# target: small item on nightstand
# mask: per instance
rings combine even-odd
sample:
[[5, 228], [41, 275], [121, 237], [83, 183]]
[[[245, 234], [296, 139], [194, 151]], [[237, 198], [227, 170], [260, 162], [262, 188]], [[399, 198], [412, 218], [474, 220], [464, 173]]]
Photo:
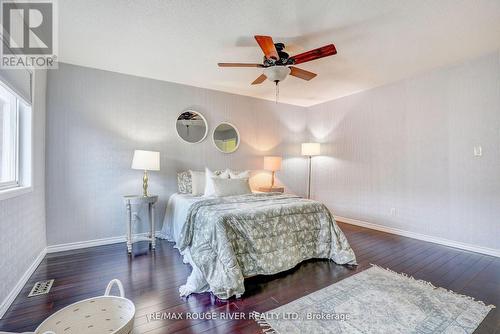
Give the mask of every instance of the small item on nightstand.
[[284, 187], [260, 187], [259, 186], [258, 191], [263, 192], [273, 192], [284, 193]]

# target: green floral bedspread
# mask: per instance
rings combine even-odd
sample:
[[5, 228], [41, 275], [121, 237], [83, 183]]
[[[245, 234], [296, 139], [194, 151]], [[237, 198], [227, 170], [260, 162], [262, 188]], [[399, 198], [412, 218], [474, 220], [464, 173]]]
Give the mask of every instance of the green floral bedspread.
[[309, 200], [290, 195], [262, 193], [203, 200], [192, 205], [181, 233], [178, 245], [181, 251], [189, 248], [193, 262], [200, 269], [214, 294], [219, 298], [226, 299], [234, 295], [244, 294], [244, 278], [260, 274], [273, 274], [290, 269], [305, 260], [315, 258], [331, 259], [338, 264], [356, 264], [355, 255], [343, 233], [338, 227], [326, 206], [316, 201]]

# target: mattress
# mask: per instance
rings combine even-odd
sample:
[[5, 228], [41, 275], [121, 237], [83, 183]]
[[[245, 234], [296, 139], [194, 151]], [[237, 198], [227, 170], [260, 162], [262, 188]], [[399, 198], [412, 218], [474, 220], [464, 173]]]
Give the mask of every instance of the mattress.
[[175, 193], [169, 197], [164, 218], [162, 230], [158, 236], [159, 238], [174, 242], [176, 249], [179, 240], [179, 236], [183, 226], [186, 222], [189, 209], [194, 203], [207, 199], [207, 197], [201, 196], [196, 196], [189, 194]]
[[190, 194], [185, 194], [175, 193], [169, 197], [162, 229], [159, 235], [160, 238], [177, 243], [178, 243], [181, 230], [186, 221], [188, 212], [191, 205], [206, 198], [199, 196], [194, 196]]

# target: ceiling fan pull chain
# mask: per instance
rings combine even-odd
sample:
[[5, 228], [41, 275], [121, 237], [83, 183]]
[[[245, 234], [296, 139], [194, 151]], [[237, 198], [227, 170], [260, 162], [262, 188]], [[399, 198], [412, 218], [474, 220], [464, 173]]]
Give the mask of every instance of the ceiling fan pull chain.
[[279, 81], [275, 81], [276, 85], [276, 95], [275, 102], [277, 105], [279, 98]]

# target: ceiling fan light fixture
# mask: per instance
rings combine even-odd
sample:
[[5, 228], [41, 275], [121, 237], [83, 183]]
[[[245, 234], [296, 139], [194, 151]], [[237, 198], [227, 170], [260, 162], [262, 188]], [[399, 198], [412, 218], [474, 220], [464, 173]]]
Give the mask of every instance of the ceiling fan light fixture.
[[273, 82], [280, 82], [286, 79], [286, 77], [290, 74], [291, 70], [286, 66], [271, 66], [273, 67], [268, 67], [263, 70], [264, 75], [268, 78], [267, 79]]

